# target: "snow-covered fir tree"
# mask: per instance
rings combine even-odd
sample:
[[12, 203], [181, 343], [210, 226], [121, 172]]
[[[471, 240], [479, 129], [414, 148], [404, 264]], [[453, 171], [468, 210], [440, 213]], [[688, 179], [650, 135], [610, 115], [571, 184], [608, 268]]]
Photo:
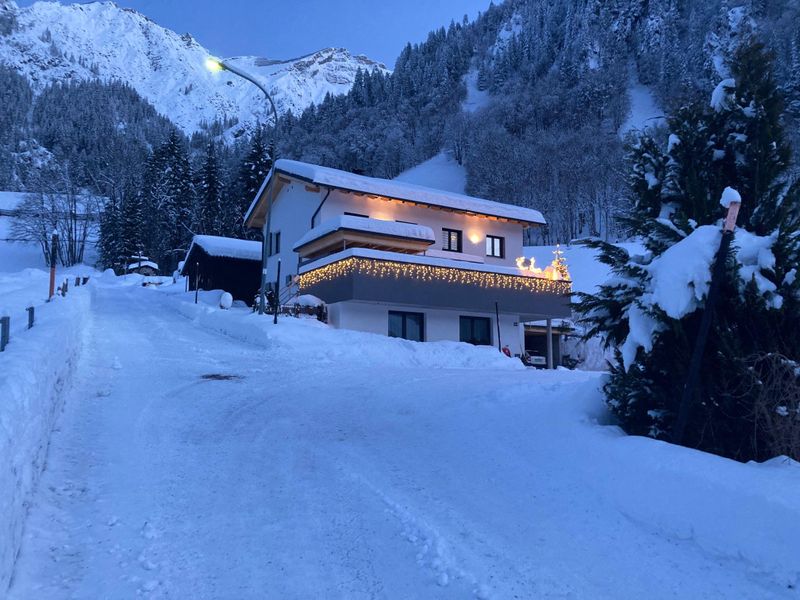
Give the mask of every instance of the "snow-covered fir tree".
[[782, 101], [772, 74], [771, 58], [757, 42], [739, 48], [731, 65], [731, 78], [717, 86], [710, 104], [686, 106], [669, 119], [670, 136], [666, 149], [646, 135], [631, 148], [632, 171], [630, 181], [636, 201], [627, 226], [644, 242], [644, 255], [630, 255], [624, 249], [595, 240], [588, 244], [601, 250], [601, 260], [612, 267], [613, 277], [595, 294], [582, 294], [578, 307], [590, 335], [601, 335], [616, 357], [605, 391], [609, 405], [628, 433], [669, 439], [674, 426], [709, 284], [711, 267], [721, 239], [721, 195], [728, 186], [740, 191], [743, 202], [702, 365], [699, 389], [695, 395], [684, 440], [687, 445], [742, 460], [761, 459], [784, 453], [800, 459], [800, 447], [786, 440], [786, 424], [798, 418], [798, 398], [791, 393], [765, 392], [765, 381], [774, 381], [776, 371], [792, 373], [784, 391], [796, 390], [800, 344], [800, 280], [796, 276], [800, 252], [800, 186], [787, 175], [789, 152], [781, 127]]
[[222, 235], [226, 233], [228, 228], [223, 210], [222, 197], [222, 182], [216, 145], [210, 141], [206, 149], [205, 158], [199, 170], [197, 183], [198, 205], [198, 232], [213, 235]]
[[194, 220], [194, 190], [190, 165], [186, 148], [178, 133], [173, 131], [168, 140], [154, 151], [147, 162], [142, 189], [142, 204], [144, 215], [144, 244], [147, 255], [157, 261], [162, 270], [170, 271], [175, 268], [186, 250], [193, 234]]

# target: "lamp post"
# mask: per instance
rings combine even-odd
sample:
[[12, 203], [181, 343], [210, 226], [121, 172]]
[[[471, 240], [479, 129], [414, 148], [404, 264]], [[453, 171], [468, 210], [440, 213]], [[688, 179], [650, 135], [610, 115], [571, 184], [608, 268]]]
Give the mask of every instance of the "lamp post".
[[733, 239], [736, 222], [741, 204], [741, 196], [731, 188], [726, 188], [722, 197], [721, 204], [727, 208], [720, 245], [713, 268], [708, 292], [689, 366], [687, 379], [683, 389], [678, 413], [672, 435], [672, 443], [681, 444], [683, 440], [691, 411], [693, 399], [697, 386], [703, 357], [721, 281], [725, 274], [725, 265], [730, 247]]
[[[270, 146], [270, 154], [274, 165], [275, 158], [275, 142], [278, 126], [278, 114], [273, 100], [269, 92], [264, 85], [251, 75], [228, 62], [208, 56], [206, 60], [206, 66], [211, 72], [228, 71], [253, 84], [264, 94], [268, 101], [274, 121], [273, 140]], [[265, 227], [262, 231], [262, 251], [261, 278], [259, 290], [259, 304], [258, 311], [261, 315], [265, 314], [267, 275], [267, 265], [269, 250], [268, 246], [270, 233], [271, 219], [272, 192], [270, 188], [268, 192], [268, 204]]]

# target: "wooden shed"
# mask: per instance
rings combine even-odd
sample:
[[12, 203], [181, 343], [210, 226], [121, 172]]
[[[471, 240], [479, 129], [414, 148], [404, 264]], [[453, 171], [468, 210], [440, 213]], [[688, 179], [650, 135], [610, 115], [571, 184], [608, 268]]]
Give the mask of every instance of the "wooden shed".
[[240, 300], [252, 306], [260, 284], [261, 260], [262, 245], [260, 241], [255, 241], [204, 235], [195, 235], [181, 267], [180, 274], [187, 277], [189, 289], [212, 290], [220, 289], [229, 292], [235, 300]]

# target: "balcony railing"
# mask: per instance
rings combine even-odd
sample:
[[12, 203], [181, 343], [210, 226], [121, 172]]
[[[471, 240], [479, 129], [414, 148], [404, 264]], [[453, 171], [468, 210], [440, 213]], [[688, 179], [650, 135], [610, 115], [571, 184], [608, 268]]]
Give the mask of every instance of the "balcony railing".
[[495, 303], [502, 312], [518, 313], [528, 319], [570, 316], [569, 298], [572, 282], [532, 275], [521, 269], [469, 263], [460, 261], [359, 248], [352, 248], [306, 264], [300, 269], [299, 286], [301, 292], [315, 295], [329, 303], [351, 300], [425, 306], [476, 311], [495, 311]]

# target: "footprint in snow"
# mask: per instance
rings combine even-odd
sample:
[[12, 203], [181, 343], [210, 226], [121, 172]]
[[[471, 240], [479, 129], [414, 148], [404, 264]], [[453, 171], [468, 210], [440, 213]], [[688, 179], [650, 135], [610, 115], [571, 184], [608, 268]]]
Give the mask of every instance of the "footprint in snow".
[[146, 539], [152, 540], [157, 538], [161, 535], [159, 531], [151, 524], [149, 522], [145, 522], [141, 530], [141, 535]]

